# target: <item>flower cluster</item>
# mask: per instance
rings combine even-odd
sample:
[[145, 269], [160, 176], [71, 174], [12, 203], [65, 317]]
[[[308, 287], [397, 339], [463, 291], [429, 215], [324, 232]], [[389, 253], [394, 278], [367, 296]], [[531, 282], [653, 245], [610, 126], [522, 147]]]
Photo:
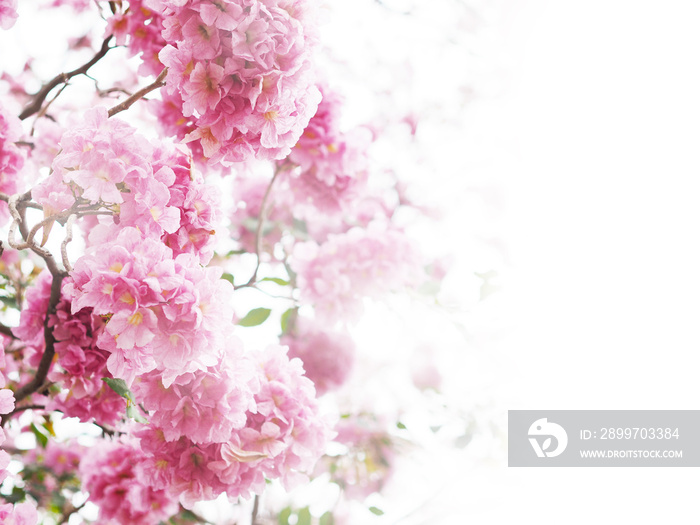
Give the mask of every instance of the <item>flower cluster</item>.
[[87, 112], [82, 122], [68, 129], [62, 136], [60, 142], [61, 152], [52, 160], [53, 173], [32, 191], [32, 195], [44, 208], [45, 217], [56, 213], [101, 214], [100, 226], [92, 229], [89, 239], [94, 246], [115, 237], [122, 228], [129, 226], [137, 228], [146, 236], [164, 241], [176, 254], [189, 253], [196, 255], [205, 264], [212, 256], [211, 248], [214, 225], [218, 218], [218, 199], [214, 191], [204, 185], [201, 175], [194, 173], [186, 154], [166, 145], [148, 141], [127, 124], [114, 118], [109, 119], [105, 108], [99, 107]]
[[365, 152], [371, 140], [371, 135], [368, 129], [358, 128], [349, 133], [340, 132], [339, 115], [342, 102], [335, 93], [326, 88], [321, 88], [323, 98], [316, 113], [288, 157], [284, 162], [296, 165], [299, 169], [286, 171], [289, 188], [294, 202], [296, 214], [301, 217], [315, 217], [319, 212], [329, 215], [348, 212], [354, 202], [363, 196], [367, 180], [367, 161]]
[[102, 243], [97, 250], [80, 258], [63, 289], [71, 301], [73, 313], [91, 307], [96, 315], [108, 316], [109, 320], [97, 341], [98, 346], [110, 353], [107, 363], [108, 370], [115, 376], [131, 383], [136, 376], [157, 369], [163, 374], [164, 386], [169, 387], [177, 375], [206, 367], [217, 362], [221, 346], [222, 328], [231, 323], [232, 311], [228, 303], [228, 295], [231, 291], [230, 284], [220, 278], [222, 270], [215, 267], [204, 269], [193, 255], [183, 254], [173, 257], [173, 251], [161, 242], [145, 237], [134, 227], [124, 227], [113, 241]]
[[297, 317], [292, 330], [280, 339], [280, 343], [289, 347], [288, 354], [292, 357], [296, 357], [302, 360], [306, 376], [313, 381], [318, 395], [322, 395], [343, 385], [348, 378], [352, 370], [355, 358], [355, 345], [353, 339], [344, 331], [332, 331], [308, 318], [304, 317]]
[[352, 228], [346, 233], [328, 236], [328, 240], [320, 245], [313, 242], [300, 243], [295, 246], [292, 268], [297, 274], [302, 300], [315, 305], [317, 314], [328, 320], [336, 320], [342, 318], [356, 319], [362, 311], [362, 298], [367, 297], [379, 297], [383, 294], [415, 283], [419, 277], [420, 265], [419, 253], [405, 234], [399, 231], [384, 228], [373, 222], [368, 229]]
[[81, 459], [85, 453], [85, 448], [74, 440], [63, 442], [58, 442], [53, 440], [49, 440], [44, 449], [32, 449], [28, 455], [27, 459], [48, 468], [57, 477], [75, 474], [76, 469], [80, 466]]
[[157, 489], [147, 484], [143, 466], [146, 457], [137, 445], [125, 442], [102, 440], [99, 445], [91, 447], [80, 462], [80, 475], [84, 490], [88, 491], [90, 500], [100, 507], [100, 523], [115, 524], [152, 525], [168, 518], [178, 510], [176, 500], [168, 495], [164, 490]]
[[345, 453], [337, 456], [325, 456], [318, 466], [319, 470], [332, 472], [331, 479], [342, 488], [345, 495], [349, 498], [363, 500], [369, 495], [380, 490], [391, 478], [394, 472], [396, 452], [396, 439], [386, 431], [385, 424], [381, 419], [367, 414], [357, 414], [349, 418], [341, 419], [334, 428], [337, 433], [334, 441], [343, 445], [346, 449]]
[[58, 304], [56, 314], [50, 318], [49, 324], [53, 327], [53, 333], [56, 341], [54, 345], [61, 371], [55, 367], [49, 375], [49, 379], [60, 383], [65, 390], [54, 398], [49, 406], [62, 411], [65, 415], [78, 418], [82, 421], [94, 420], [101, 424], [113, 425], [118, 422], [125, 409], [125, 400], [114, 392], [102, 379], [113, 377], [106, 367], [108, 352], [98, 347], [96, 343], [104, 328], [104, 322], [101, 317], [93, 314], [89, 307], [72, 314], [70, 300], [62, 299]]
[[[259, 385], [253, 396], [254, 401], [245, 413], [244, 425], [236, 424], [224, 439], [223, 433], [214, 437], [221, 438], [218, 442], [197, 443], [184, 435], [176, 440], [168, 440], [165, 432], [172, 432], [172, 425], [167, 425], [165, 430], [152, 425], [137, 433], [141, 441], [141, 447], [149, 457], [146, 470], [153, 486], [167, 489], [180, 496], [181, 503], [188, 507], [201, 499], [211, 499], [224, 492], [230, 497], [249, 497], [251, 492], [261, 493], [265, 486], [265, 478], [280, 478], [286, 483], [292, 483], [314, 465], [329, 433], [315, 403], [312, 383], [304, 377], [300, 360], [289, 360], [281, 347], [271, 347], [257, 355], [256, 378]], [[193, 438], [197, 438], [199, 431], [193, 429], [187, 432]], [[205, 417], [203, 424], [211, 428]]]
[[175, 110], [174, 116], [160, 115], [169, 123], [180, 121], [179, 137], [200, 147], [202, 154], [210, 163], [243, 161], [253, 157], [278, 159], [286, 156], [297, 141], [315, 111], [320, 99], [320, 93], [313, 83], [310, 62], [310, 52], [315, 43], [308, 0], [197, 0], [185, 3], [174, 0], [152, 2], [164, 18], [162, 35], [168, 45], [160, 52], [159, 59], [167, 68], [165, 105]]
[[114, 35], [116, 45], [126, 45], [132, 57], [139, 54], [142, 62], [139, 72], [144, 75], [158, 75], [164, 67], [157, 56], [166, 43], [160, 35], [163, 29], [163, 18], [151, 9], [148, 8], [143, 0], [129, 0], [127, 10], [123, 12], [118, 12], [109, 18], [104, 37]]
[[[50, 380], [59, 383], [64, 389], [60, 394], [50, 400], [48, 408], [60, 410], [69, 417], [78, 417], [82, 422], [94, 420], [102, 424], [114, 424], [120, 419], [125, 407], [125, 400], [120, 397], [103, 382], [102, 378], [112, 376], [106, 368], [108, 353], [97, 347], [96, 341], [103, 329], [104, 323], [100, 317], [92, 314], [91, 309], [85, 308], [72, 315], [70, 301], [64, 297], [58, 303], [55, 314], [50, 315], [48, 324], [53, 329], [54, 345], [58, 366], [53, 366], [48, 376]], [[24, 341], [30, 351], [27, 356], [34, 367], [45, 349], [44, 322], [49, 302], [52, 278], [48, 272], [44, 272], [27, 292], [27, 307], [22, 311], [19, 325], [13, 332]]]
[[30, 503], [26, 502], [16, 504], [8, 503], [0, 505], [0, 523], [7, 525], [35, 525], [38, 521], [38, 514], [36, 508]]
[[212, 366], [178, 375], [167, 389], [164, 385], [159, 372], [155, 371], [139, 376], [132, 387], [135, 396], [147, 410], [152, 411], [150, 422], [159, 428], [167, 441], [176, 441], [183, 436], [197, 444], [227, 441], [234, 429], [241, 429], [246, 423], [245, 411], [255, 409], [253, 395], [259, 388], [252, 361], [243, 354], [240, 343], [234, 339], [232, 344], [228, 344], [220, 359]]
[[[19, 140], [22, 134], [21, 123], [17, 117], [12, 114], [0, 103], [0, 192], [11, 195], [17, 192], [17, 183], [18, 175], [24, 164], [25, 160], [25, 153], [14, 143]], [[0, 218], [5, 219], [9, 217], [7, 205], [3, 203], [0, 209]], [[0, 25], [2, 22], [2, 0], [0, 0]]]

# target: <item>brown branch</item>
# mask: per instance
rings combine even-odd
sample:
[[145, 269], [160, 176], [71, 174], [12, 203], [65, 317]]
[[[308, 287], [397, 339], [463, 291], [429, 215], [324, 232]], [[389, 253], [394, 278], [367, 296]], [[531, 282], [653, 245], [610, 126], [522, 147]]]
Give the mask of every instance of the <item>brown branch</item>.
[[112, 38], [112, 34], [104, 40], [100, 49], [90, 60], [78, 68], [68, 73], [61, 73], [52, 79], [39, 90], [34, 96], [30, 104], [20, 113], [19, 118], [23, 120], [36, 113], [40, 110], [45, 100], [49, 94], [54, 88], [63, 83], [67, 83], [70, 79], [76, 76], [87, 73], [89, 69], [105, 56], [110, 49], [109, 43]]
[[137, 101], [152, 91], [165, 85], [165, 77], [167, 74], [168, 69], [166, 67], [158, 76], [153, 83], [139, 90], [125, 100], [113, 107], [109, 109], [108, 114], [111, 117], [122, 111], [127, 109]]
[[12, 328], [0, 323], [0, 333], [13, 339], [19, 339], [12, 333]]
[[77, 506], [73, 506], [70, 502], [68, 508], [63, 511], [61, 517], [59, 518], [58, 525], [62, 525], [69, 522], [70, 516], [79, 511], [86, 505], [87, 501], [86, 501], [81, 504]]
[[[15, 391], [15, 403], [19, 403], [22, 400], [40, 389], [45, 381], [52, 363], [55, 353], [55, 339], [53, 333], [53, 328], [49, 326], [50, 317], [55, 314], [57, 305], [61, 297], [61, 285], [64, 275], [62, 272], [55, 273], [49, 268], [53, 276], [51, 291], [48, 308], [44, 320], [44, 331], [45, 349], [35, 376], [27, 383]], [[7, 420], [3, 418], [2, 424]]]
[[[32, 202], [27, 201], [23, 201], [24, 206], [36, 209], [43, 210], [43, 206], [39, 204]], [[0, 201], [9, 202], [11, 195], [6, 194], [4, 193], [0, 193]]]
[[254, 497], [254, 502], [252, 512], [251, 521], [251, 525], [257, 525], [257, 518], [259, 510], [259, 495], [256, 494]]
[[43, 409], [47, 408], [43, 405], [35, 404], [31, 404], [29, 405], [25, 405], [20, 407], [16, 407], [13, 411], [8, 414], [7, 415], [8, 418], [14, 415], [15, 414], [28, 410], [36, 410]]

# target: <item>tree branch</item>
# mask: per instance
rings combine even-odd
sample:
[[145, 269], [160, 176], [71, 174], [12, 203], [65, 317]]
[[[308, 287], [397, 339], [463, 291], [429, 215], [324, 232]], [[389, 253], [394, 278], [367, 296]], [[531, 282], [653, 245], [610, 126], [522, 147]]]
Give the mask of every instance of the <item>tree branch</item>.
[[0, 323], [0, 333], [13, 339], [19, 339], [12, 333], [12, 328]]
[[87, 73], [88, 70], [107, 54], [110, 49], [109, 43], [112, 38], [112, 34], [104, 40], [100, 49], [88, 62], [76, 69], [67, 73], [61, 73], [52, 79], [39, 90], [34, 96], [31, 103], [20, 113], [19, 118], [23, 120], [36, 113], [40, 110], [45, 100], [49, 94], [54, 88], [63, 83], [67, 83], [70, 79], [76, 76]]
[[108, 115], [111, 117], [118, 113], [127, 109], [137, 101], [152, 91], [166, 85], [164, 80], [168, 70], [166, 67], [158, 76], [153, 83], [141, 89], [126, 99], [124, 101], [109, 109]]
[[[40, 389], [46, 379], [55, 354], [55, 339], [53, 333], [53, 328], [49, 326], [50, 317], [55, 314], [57, 305], [61, 297], [61, 286], [64, 274], [60, 272], [56, 274], [52, 273], [53, 277], [48, 308], [44, 320], [44, 330], [45, 350], [36, 373], [32, 380], [21, 387], [14, 394], [16, 404], [22, 400]], [[4, 417], [2, 423], [6, 421]]]

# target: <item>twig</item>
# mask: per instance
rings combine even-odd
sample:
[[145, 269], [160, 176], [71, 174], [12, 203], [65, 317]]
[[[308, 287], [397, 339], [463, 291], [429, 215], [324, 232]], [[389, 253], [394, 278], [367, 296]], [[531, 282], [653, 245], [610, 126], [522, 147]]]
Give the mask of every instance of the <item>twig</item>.
[[274, 174], [267, 188], [263, 197], [258, 215], [258, 221], [255, 238], [256, 243], [255, 244], [256, 266], [252, 275], [246, 283], [233, 287], [236, 289], [253, 286], [256, 282], [257, 276], [261, 262], [262, 240], [262, 233], [264, 224], [266, 219], [267, 207], [267, 202], [271, 193], [272, 188], [279, 174], [283, 171], [282, 167], [276, 169]]
[[25, 405], [20, 407], [16, 407], [13, 411], [6, 415], [8, 418], [12, 416], [17, 413], [22, 412], [28, 410], [43, 409], [47, 408], [43, 405], [35, 404], [31, 404], [29, 405]]
[[61, 250], [62, 260], [64, 267], [65, 271], [70, 272], [72, 269], [67, 253], [67, 246], [71, 241], [73, 237], [73, 233], [72, 228], [76, 219], [76, 215], [69, 215], [66, 225], [66, 235], [61, 245]]
[[127, 109], [137, 101], [152, 91], [166, 85], [164, 80], [168, 70], [166, 67], [158, 76], [153, 83], [139, 90], [122, 102], [111, 108], [108, 112], [109, 117], [111, 117], [118, 113]]
[[14, 335], [12, 331], [12, 328], [0, 323], [0, 333], [13, 339], [18, 340], [19, 338]]
[[256, 494], [254, 498], [251, 521], [251, 525], [256, 525], [257, 520], [257, 516], [259, 509], [259, 495]]
[[[36, 209], [41, 210], [43, 210], [43, 206], [37, 203], [27, 201], [23, 204], [27, 207]], [[0, 201], [9, 202], [9, 201], [12, 197], [13, 196], [3, 193], [0, 192]]]
[[58, 525], [62, 525], [69, 521], [71, 515], [77, 512], [83, 508], [87, 502], [87, 500], [81, 504], [77, 506], [70, 505], [62, 514], [59, 522], [58, 520]]
[[46, 113], [51, 105], [61, 94], [68, 86], [68, 84], [64, 83], [54, 96], [41, 108], [37, 115], [37, 118], [32, 125], [31, 132], [30, 130], [30, 135], [33, 136], [35, 132], [35, 128], [37, 120], [42, 117], [47, 114]]
[[112, 49], [109, 45], [113, 35], [109, 35], [103, 42], [99, 51], [87, 62], [78, 68], [68, 73], [61, 73], [52, 79], [46, 84], [35, 94], [31, 103], [20, 113], [19, 118], [23, 120], [36, 113], [40, 110], [45, 100], [51, 91], [57, 86], [63, 83], [67, 83], [72, 78], [79, 75], [84, 74], [94, 65], [107, 54], [110, 49]]

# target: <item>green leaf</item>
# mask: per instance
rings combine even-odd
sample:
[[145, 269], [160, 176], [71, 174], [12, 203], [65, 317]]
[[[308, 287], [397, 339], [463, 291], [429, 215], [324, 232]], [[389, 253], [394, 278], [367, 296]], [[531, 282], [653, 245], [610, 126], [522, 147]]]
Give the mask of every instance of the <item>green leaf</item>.
[[297, 525], [311, 525], [311, 515], [309, 510], [308, 507], [303, 507], [305, 508], [300, 509], [298, 513]]
[[0, 301], [10, 308], [18, 309], [18, 305], [17, 301], [15, 297], [8, 297], [2, 296], [1, 298], [0, 296]]
[[295, 308], [289, 308], [289, 309], [285, 311], [282, 315], [280, 319], [280, 323], [282, 332], [284, 335], [287, 331], [288, 326], [289, 322], [289, 319], [293, 312], [294, 312]]
[[127, 404], [126, 415], [131, 418], [140, 423], [147, 424], [148, 422], [142, 415], [139, 410], [135, 405], [129, 403]]
[[34, 434], [36, 438], [38, 443], [44, 448], [47, 446], [49, 437], [41, 431], [34, 423], [31, 423], [30, 428]]
[[369, 511], [378, 516], [380, 516], [384, 514], [384, 511], [374, 506], [370, 506], [372, 507], [369, 507]]
[[289, 517], [290, 517], [292, 513], [291, 508], [287, 507], [286, 507], [279, 513], [278, 518], [278, 524], [281, 525], [289, 525]]
[[293, 218], [293, 229], [300, 233], [305, 234], [309, 233], [308, 232], [307, 226], [306, 222], [295, 218], [294, 220]]
[[239, 325], [245, 327], [250, 327], [257, 326], [261, 324], [270, 316], [271, 310], [267, 308], [255, 308], [247, 313], [245, 317], [238, 322]]
[[397, 428], [403, 430], [407, 428], [402, 422], [398, 421], [396, 424]]
[[180, 518], [181, 518], [187, 521], [196, 522], [198, 521], [198, 517], [192, 512], [186, 509], [184, 509], [180, 514]]
[[26, 492], [22, 488], [14, 486], [10, 495], [4, 495], [2, 496], [5, 501], [9, 503], [15, 503], [23, 501], [26, 497]]
[[289, 281], [280, 278], [274, 277], [266, 277], [262, 279], [258, 282], [273, 282], [281, 286], [286, 286], [290, 284]]
[[319, 525], [334, 525], [334, 518], [333, 514], [329, 511], [326, 511], [321, 517], [319, 523]]
[[119, 395], [124, 398], [128, 400], [133, 401], [132, 395], [129, 389], [124, 380], [116, 378], [102, 378], [103, 381], [114, 391]]
[[234, 282], [234, 277], [232, 274], [228, 273], [223, 273], [221, 277], [223, 279], [229, 281], [233, 286]]

